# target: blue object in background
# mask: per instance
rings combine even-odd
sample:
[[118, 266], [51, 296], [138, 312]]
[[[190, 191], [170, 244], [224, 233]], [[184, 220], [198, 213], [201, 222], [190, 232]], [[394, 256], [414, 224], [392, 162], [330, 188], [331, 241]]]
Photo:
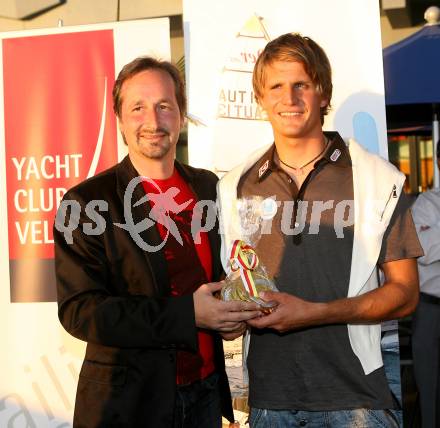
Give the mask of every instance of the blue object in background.
[[439, 52], [440, 48], [440, 25], [426, 25], [420, 30], [408, 37], [384, 49], [383, 52], [386, 105], [419, 104], [440, 103], [440, 89], [439, 80], [440, 58]]
[[369, 113], [363, 112], [357, 112], [353, 117], [353, 126], [354, 136], [355, 140], [359, 143], [371, 153], [379, 154], [379, 142], [377, 128], [376, 123], [374, 119]]

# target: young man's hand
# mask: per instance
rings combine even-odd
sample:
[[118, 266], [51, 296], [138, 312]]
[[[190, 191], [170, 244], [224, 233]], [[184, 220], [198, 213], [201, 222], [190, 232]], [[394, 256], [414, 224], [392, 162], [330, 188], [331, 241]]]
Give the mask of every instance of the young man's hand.
[[242, 323], [262, 315], [258, 304], [240, 301], [231, 301], [227, 302], [217, 299], [213, 294], [220, 291], [224, 284], [224, 282], [202, 284], [193, 295], [194, 303], [196, 327], [217, 330], [221, 332], [233, 332], [238, 331], [243, 328]]
[[311, 316], [313, 312], [312, 309], [317, 309], [317, 303], [311, 303], [290, 294], [279, 292], [265, 291], [259, 295], [263, 300], [268, 301], [275, 302], [276, 305], [272, 312], [262, 317], [249, 320], [247, 323], [254, 328], [271, 328], [280, 332], [284, 332], [304, 327], [312, 323]]

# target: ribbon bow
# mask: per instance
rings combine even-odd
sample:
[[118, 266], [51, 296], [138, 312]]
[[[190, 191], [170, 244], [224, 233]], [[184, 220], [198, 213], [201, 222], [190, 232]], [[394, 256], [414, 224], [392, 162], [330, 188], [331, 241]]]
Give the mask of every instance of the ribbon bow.
[[259, 261], [258, 257], [253, 247], [244, 243], [242, 240], [234, 240], [230, 256], [231, 271], [236, 271], [240, 269], [240, 275], [243, 283], [249, 295], [254, 297], [258, 297], [258, 294], [251, 271], [255, 269], [258, 265]]

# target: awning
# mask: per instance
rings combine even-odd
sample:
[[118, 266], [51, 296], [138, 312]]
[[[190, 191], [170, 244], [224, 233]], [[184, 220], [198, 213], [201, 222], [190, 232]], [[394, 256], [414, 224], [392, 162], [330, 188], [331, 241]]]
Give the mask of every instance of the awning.
[[419, 104], [433, 104], [440, 103], [440, 25], [425, 25], [422, 29], [405, 39], [384, 49], [383, 51], [386, 105]]
[[[439, 139], [440, 74], [440, 26], [439, 22], [440, 10], [436, 7], [427, 8], [426, 15], [428, 23], [422, 29], [405, 39], [383, 50], [385, 89], [385, 98], [387, 114], [387, 125], [388, 129], [417, 126], [426, 126], [428, 119], [432, 120], [432, 130], [434, 174], [434, 187], [439, 187], [439, 172], [436, 166], [436, 146]], [[429, 107], [430, 114], [426, 113]]]

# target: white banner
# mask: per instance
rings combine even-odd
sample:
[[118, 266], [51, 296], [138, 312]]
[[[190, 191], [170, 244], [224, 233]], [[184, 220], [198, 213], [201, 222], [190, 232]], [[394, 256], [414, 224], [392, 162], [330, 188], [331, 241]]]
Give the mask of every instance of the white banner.
[[334, 89], [331, 112], [325, 119], [324, 130], [338, 130], [343, 138], [354, 137], [371, 151], [387, 157], [387, 145], [379, 4], [370, 0], [339, 0], [330, 2], [326, 0], [243, 0], [239, 2], [228, 0], [213, 3], [200, 0], [184, 0], [185, 53], [189, 102], [189, 160], [192, 165], [205, 167], [217, 172], [226, 171], [245, 159], [247, 154], [259, 147], [273, 141], [271, 128], [254, 101], [251, 82], [252, 69], [258, 54], [268, 41], [288, 32], [298, 32], [313, 39], [324, 48], [332, 64]]
[[112, 105], [111, 92], [114, 80], [122, 66], [138, 56], [147, 54], [166, 59], [170, 59], [169, 22], [167, 18], [117, 23], [6, 33], [0, 34], [0, 164], [0, 231], [2, 243], [0, 251], [0, 270], [2, 286], [0, 290], [0, 334], [2, 345], [0, 356], [0, 428], [71, 427], [77, 380], [86, 345], [65, 332], [58, 320], [53, 271], [53, 249], [51, 232], [56, 199], [68, 188], [90, 175], [108, 167], [126, 154], [126, 148], [118, 135]]

